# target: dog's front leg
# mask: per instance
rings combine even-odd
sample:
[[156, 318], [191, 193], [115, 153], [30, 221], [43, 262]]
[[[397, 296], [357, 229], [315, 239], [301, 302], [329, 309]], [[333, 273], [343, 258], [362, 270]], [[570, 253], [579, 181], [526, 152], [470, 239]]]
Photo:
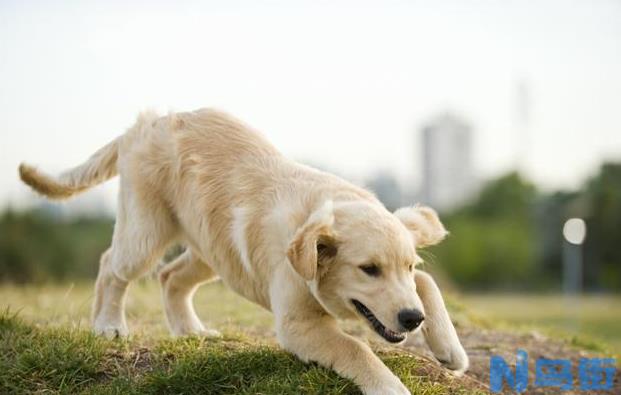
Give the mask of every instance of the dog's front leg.
[[423, 324], [422, 329], [426, 342], [436, 358], [447, 367], [456, 373], [461, 374], [466, 371], [469, 365], [469, 359], [463, 347], [460, 342], [455, 329], [451, 321], [439, 289], [433, 279], [428, 273], [416, 269], [415, 274], [415, 280], [418, 294], [422, 301], [425, 311], [425, 320]]
[[276, 317], [278, 338], [283, 347], [296, 355], [305, 362], [314, 361], [325, 367], [331, 368], [340, 375], [350, 379], [359, 386], [363, 393], [367, 395], [410, 395], [409, 391], [372, 351], [368, 345], [357, 339], [342, 332], [333, 318], [326, 314], [318, 314], [314, 317], [307, 314], [301, 315], [294, 313]]

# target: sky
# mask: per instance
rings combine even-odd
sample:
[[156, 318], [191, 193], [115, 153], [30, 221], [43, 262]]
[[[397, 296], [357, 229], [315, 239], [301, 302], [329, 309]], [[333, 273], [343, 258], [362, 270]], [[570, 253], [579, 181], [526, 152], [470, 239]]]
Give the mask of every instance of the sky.
[[[464, 118], [474, 130], [474, 166], [480, 178], [494, 177], [517, 166], [543, 189], [572, 188], [580, 185], [605, 160], [621, 160], [621, 1], [375, 1], [212, 1], [190, 2], [128, 1], [5, 1], [0, 1], [0, 205], [20, 205], [34, 196], [18, 181], [16, 168], [24, 160], [53, 173], [75, 165], [130, 126], [139, 112], [151, 108], [163, 112], [211, 107], [226, 110], [263, 132], [285, 155], [330, 169], [358, 181], [382, 172], [392, 172], [405, 187], [416, 188], [421, 180], [420, 128], [440, 113], [450, 112]], [[98, 191], [113, 205], [116, 185], [113, 181]], [[527, 96], [526, 117], [519, 117], [522, 99]], [[517, 94], [525, 86], [526, 96]]]

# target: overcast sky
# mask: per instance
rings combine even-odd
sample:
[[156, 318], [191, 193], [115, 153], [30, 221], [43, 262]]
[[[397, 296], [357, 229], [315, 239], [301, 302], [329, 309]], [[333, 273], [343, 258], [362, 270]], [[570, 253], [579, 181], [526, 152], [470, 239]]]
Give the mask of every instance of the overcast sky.
[[[163, 112], [213, 106], [229, 111], [259, 129], [286, 155], [328, 167], [358, 180], [382, 171], [391, 171], [403, 182], [416, 186], [420, 179], [420, 149], [418, 129], [435, 114], [450, 111], [464, 117], [475, 128], [475, 166], [481, 177], [492, 177], [514, 166], [519, 156], [528, 175], [546, 189], [577, 186], [605, 159], [621, 160], [621, 1], [348, 1], [242, 1], [200, 2], [116, 1], [98, 2], [0, 1], [0, 207], [8, 201], [19, 202], [31, 194], [17, 182], [17, 165], [22, 159], [54, 172], [76, 164], [131, 125], [138, 112], [151, 107]], [[519, 138], [517, 85], [527, 85], [530, 111], [526, 137]], [[113, 183], [103, 189], [111, 197], [115, 188]]]

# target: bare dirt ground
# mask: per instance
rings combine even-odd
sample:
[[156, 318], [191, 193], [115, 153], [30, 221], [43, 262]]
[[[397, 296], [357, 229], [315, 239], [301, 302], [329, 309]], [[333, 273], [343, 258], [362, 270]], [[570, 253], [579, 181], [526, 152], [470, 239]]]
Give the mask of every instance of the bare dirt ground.
[[[621, 376], [618, 371], [614, 377], [612, 389], [603, 391], [581, 391], [578, 379], [578, 364], [580, 358], [604, 357], [601, 353], [585, 351], [570, 345], [565, 341], [552, 339], [535, 332], [519, 334], [473, 327], [457, 328], [462, 342], [469, 356], [471, 365], [469, 371], [462, 377], [452, 378], [448, 372], [439, 366], [428, 349], [420, 344], [408, 347], [409, 351], [429, 361], [427, 374], [433, 378], [437, 378], [441, 381], [451, 380], [460, 386], [489, 392], [490, 364], [491, 355], [500, 355], [514, 370], [517, 348], [527, 351], [529, 358], [529, 384], [524, 394], [562, 394], [566, 395], [575, 394], [621, 394]], [[538, 387], [534, 386], [535, 370], [535, 362], [538, 358], [559, 359], [568, 359], [572, 361], [572, 372], [574, 379], [574, 390], [566, 391], [550, 387]], [[506, 386], [503, 393], [515, 393]]]

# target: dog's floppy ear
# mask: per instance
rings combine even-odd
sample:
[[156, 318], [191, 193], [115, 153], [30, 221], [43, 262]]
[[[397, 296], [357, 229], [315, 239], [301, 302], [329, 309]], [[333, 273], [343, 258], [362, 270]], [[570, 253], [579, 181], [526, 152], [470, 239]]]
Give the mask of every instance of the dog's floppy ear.
[[317, 266], [320, 259], [336, 256], [336, 244], [333, 237], [332, 228], [334, 221], [333, 205], [332, 201], [326, 201], [320, 208], [313, 212], [302, 226], [298, 229], [289, 245], [287, 252], [287, 256], [292, 266], [299, 275], [307, 281], [314, 279], [317, 272]]
[[406, 227], [413, 234], [415, 241], [417, 247], [423, 247], [437, 244], [445, 238], [448, 233], [441, 222], [435, 210], [424, 206], [415, 206], [413, 207], [404, 207], [395, 211], [394, 214]]

